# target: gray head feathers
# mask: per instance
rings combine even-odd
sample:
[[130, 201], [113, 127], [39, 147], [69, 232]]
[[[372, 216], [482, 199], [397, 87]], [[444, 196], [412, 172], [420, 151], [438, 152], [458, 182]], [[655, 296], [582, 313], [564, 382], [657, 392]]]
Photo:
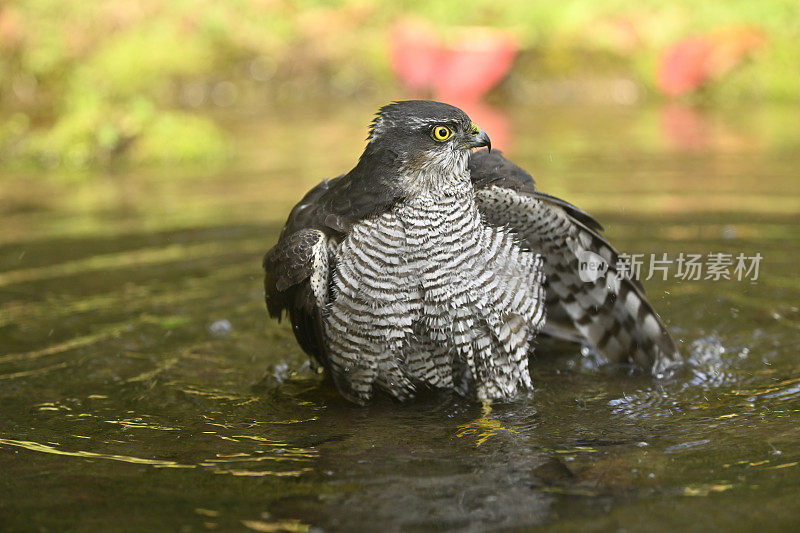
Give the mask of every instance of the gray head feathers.
[[422, 100], [410, 100], [393, 102], [380, 108], [371, 124], [368, 139], [371, 142], [391, 132], [412, 131], [422, 128], [426, 129], [438, 124], [444, 124], [463, 127], [461, 128], [468, 129], [471, 123], [469, 117], [461, 110], [451, 105], [439, 102]]

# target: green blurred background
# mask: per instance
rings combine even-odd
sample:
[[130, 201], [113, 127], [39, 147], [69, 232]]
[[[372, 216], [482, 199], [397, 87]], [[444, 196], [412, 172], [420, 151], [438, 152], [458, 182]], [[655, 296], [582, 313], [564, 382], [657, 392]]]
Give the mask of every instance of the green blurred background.
[[[692, 63], [691, 39], [707, 38], [722, 51], [699, 82], [676, 98], [692, 105], [733, 108], [758, 102], [795, 102], [800, 96], [800, 10], [794, 0], [704, 2], [641, 0], [530, 2], [405, 1], [373, 3], [362, 0], [321, 1], [231, 0], [225, 2], [176, 0], [100, 1], [29, 0], [0, 2], [0, 157], [3, 166], [89, 168], [111, 164], [142, 165], [223, 163], [241, 152], [240, 138], [230, 126], [236, 116], [273, 115], [273, 110], [312, 103], [326, 107], [355, 99], [380, 102], [406, 93], [393, 75], [390, 60], [392, 28], [408, 18], [429, 23], [430, 41], [452, 42], [455, 27], [480, 25], [501, 29], [516, 39], [520, 52], [510, 73], [488, 99], [505, 103], [636, 104], [668, 100], [658, 81], [659, 63], [671, 49], [690, 39], [689, 53], [682, 61]], [[630, 81], [624, 102], [615, 101], [613, 86]]]

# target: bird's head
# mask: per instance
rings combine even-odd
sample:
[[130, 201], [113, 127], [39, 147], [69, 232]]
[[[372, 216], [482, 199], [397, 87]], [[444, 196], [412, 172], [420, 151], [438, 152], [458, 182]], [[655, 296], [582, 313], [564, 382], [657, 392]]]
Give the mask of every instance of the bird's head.
[[412, 100], [392, 103], [381, 108], [372, 123], [365, 156], [389, 152], [395, 157], [400, 172], [406, 176], [416, 176], [427, 184], [416, 184], [422, 186], [434, 186], [455, 176], [465, 175], [471, 149], [484, 146], [491, 148], [491, 142], [487, 134], [476, 125], [462, 110], [450, 105], [434, 101]]

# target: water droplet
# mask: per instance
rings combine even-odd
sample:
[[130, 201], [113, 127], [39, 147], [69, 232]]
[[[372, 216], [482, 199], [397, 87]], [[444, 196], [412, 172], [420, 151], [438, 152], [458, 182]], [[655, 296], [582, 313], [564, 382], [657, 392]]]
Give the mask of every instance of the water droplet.
[[229, 320], [225, 319], [221, 319], [214, 322], [208, 327], [208, 331], [215, 337], [220, 338], [225, 338], [229, 336], [232, 331], [232, 325]]

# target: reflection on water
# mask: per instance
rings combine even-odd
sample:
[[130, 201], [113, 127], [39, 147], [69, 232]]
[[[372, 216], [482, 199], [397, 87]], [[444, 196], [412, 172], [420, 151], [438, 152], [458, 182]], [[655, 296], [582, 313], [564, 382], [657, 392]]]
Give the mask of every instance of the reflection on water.
[[534, 396], [487, 408], [445, 394], [400, 406], [384, 400], [363, 409], [345, 403], [326, 380], [310, 371], [286, 324], [267, 321], [261, 287], [260, 256], [274, 241], [291, 205], [316, 181], [349, 168], [359, 152], [373, 104], [287, 111], [235, 125], [245, 147], [244, 163], [225, 172], [115, 172], [86, 179], [62, 174], [5, 176], [0, 196], [0, 466], [0, 524], [13, 528], [146, 529], [304, 531], [314, 526], [330, 529], [500, 529], [546, 524], [553, 528], [695, 527], [712, 515], [717, 526], [792, 525], [800, 490], [800, 360], [800, 283], [797, 279], [800, 184], [796, 177], [800, 131], [792, 111], [763, 109], [746, 114], [702, 113], [692, 109], [530, 108], [506, 115], [514, 135], [512, 157], [533, 171], [542, 187], [596, 214], [621, 250], [643, 253], [761, 253], [764, 258], [758, 282], [651, 280], [645, 283], [689, 363], [661, 381], [602, 366], [576, 348], [541, 346], [534, 365]]

